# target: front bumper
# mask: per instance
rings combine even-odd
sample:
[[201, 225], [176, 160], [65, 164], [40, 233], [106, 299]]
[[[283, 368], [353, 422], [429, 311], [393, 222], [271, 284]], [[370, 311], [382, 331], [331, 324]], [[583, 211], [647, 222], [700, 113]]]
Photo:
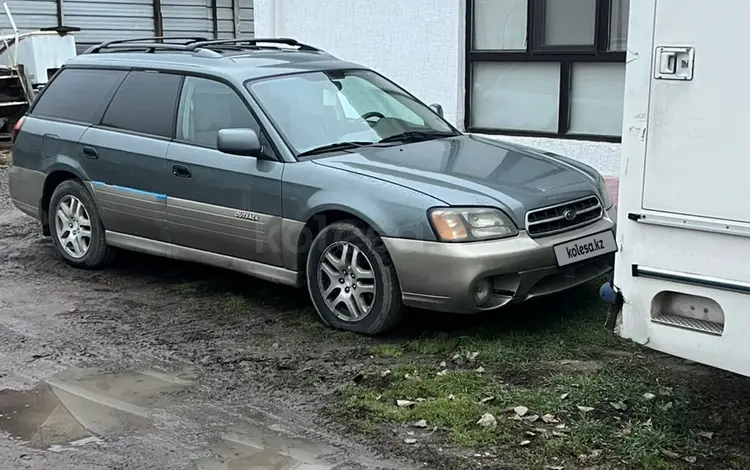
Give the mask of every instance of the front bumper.
[[[585, 227], [556, 235], [533, 239], [524, 232], [515, 237], [496, 241], [469, 243], [445, 243], [389, 238], [384, 238], [384, 242], [394, 263], [398, 275], [405, 304], [413, 307], [457, 313], [472, 313], [494, 309], [509, 304], [562, 291], [589, 281], [610, 272], [614, 263], [614, 253], [605, 255], [564, 267], [558, 267], [553, 248], [557, 244], [600, 232], [616, 228], [616, 207], [609, 210], [606, 216], [595, 223]], [[481, 307], [476, 306], [473, 297], [473, 292], [478, 281], [491, 276], [494, 286], [494, 291], [491, 299]]]

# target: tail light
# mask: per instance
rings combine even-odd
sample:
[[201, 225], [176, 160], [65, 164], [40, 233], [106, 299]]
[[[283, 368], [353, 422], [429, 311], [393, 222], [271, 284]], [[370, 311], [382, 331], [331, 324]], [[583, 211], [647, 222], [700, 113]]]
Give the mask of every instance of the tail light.
[[11, 131], [10, 135], [11, 137], [11, 143], [14, 143], [17, 136], [23, 124], [25, 117], [21, 117], [15, 124]]

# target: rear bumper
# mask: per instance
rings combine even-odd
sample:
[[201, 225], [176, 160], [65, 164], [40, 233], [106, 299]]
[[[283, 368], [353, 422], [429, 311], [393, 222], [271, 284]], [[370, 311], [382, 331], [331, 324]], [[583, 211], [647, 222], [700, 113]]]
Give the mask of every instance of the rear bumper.
[[40, 214], [39, 207], [43, 191], [44, 183], [46, 175], [42, 172], [37, 171], [15, 166], [11, 166], [9, 172], [9, 189], [10, 197], [14, 205], [20, 210], [26, 214], [40, 220]]
[[[573, 231], [547, 237], [532, 239], [524, 232], [513, 238], [479, 243], [455, 244], [386, 238], [384, 242], [394, 263], [399, 278], [404, 302], [413, 307], [458, 313], [474, 313], [493, 309], [532, 298], [563, 291], [611, 272], [614, 262], [614, 252], [569, 266], [558, 267], [553, 247], [561, 243], [608, 230], [616, 230], [616, 209], [612, 208], [604, 218], [593, 224]], [[473, 294], [477, 281], [491, 277], [495, 288], [492, 298], [480, 308], [474, 303]]]

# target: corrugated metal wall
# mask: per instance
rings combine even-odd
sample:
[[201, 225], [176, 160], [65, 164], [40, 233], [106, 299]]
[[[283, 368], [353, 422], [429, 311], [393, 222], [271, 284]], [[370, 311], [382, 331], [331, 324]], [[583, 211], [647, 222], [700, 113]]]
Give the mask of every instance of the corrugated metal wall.
[[230, 38], [234, 37], [234, 24], [233, 17], [234, 19], [232, 0], [216, 0], [217, 6], [218, 30], [218, 34], [219, 38]]
[[[37, 30], [41, 28], [58, 26], [56, 0], [7, 0], [8, 6], [19, 30], [25, 32]], [[4, 10], [0, 6], [0, 34], [12, 34], [13, 32], [11, 25]]]
[[[216, 0], [217, 4], [218, 29], [218, 33], [219, 38], [230, 38], [234, 37], [234, 13], [232, 0]], [[239, 36], [254, 36], [253, 17], [253, 4], [252, 0], [234, 0], [239, 2], [239, 13], [240, 21]]]
[[165, 36], [188, 36], [193, 35], [204, 36], [210, 39], [213, 35], [211, 0], [162, 0], [163, 31]]
[[239, 0], [240, 14], [240, 35], [243, 36], [247, 35], [250, 36], [254, 36], [254, 21], [253, 0]]
[[[109, 40], [131, 37], [147, 37], [155, 35], [156, 27], [154, 19], [154, 0], [62, 0], [63, 22], [65, 26], [81, 27], [81, 31], [74, 33], [78, 45], [82, 49], [89, 45]], [[204, 36], [210, 38], [214, 37], [214, 21], [212, 0], [161, 0], [162, 27], [164, 36]], [[7, 0], [10, 9], [19, 28], [24, 32], [58, 25], [57, 10], [57, 0]], [[218, 38], [230, 38], [235, 36], [235, 8], [232, 0], [216, 0], [216, 27]], [[253, 0], [233, 0], [238, 2], [237, 9], [239, 13], [239, 36], [253, 36]], [[0, 34], [11, 34], [12, 30], [4, 12], [0, 7]]]
[[64, 22], [65, 26], [75, 26], [82, 29], [74, 34], [77, 44], [91, 44], [128, 37], [146, 37], [154, 35], [153, 0], [64, 0], [63, 6]]

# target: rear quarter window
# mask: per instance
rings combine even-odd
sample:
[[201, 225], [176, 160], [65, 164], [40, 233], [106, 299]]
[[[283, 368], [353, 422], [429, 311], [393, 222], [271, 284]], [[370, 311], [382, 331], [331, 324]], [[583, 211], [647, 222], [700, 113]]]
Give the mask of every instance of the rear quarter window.
[[128, 72], [117, 70], [103, 70], [66, 68], [47, 86], [30, 113], [33, 116], [69, 120], [89, 124], [98, 124], [110, 100]]
[[169, 138], [173, 135], [174, 123], [182, 76], [173, 74], [150, 72], [136, 71], [130, 73], [119, 88], [106, 111], [101, 124], [108, 127], [146, 134]]

